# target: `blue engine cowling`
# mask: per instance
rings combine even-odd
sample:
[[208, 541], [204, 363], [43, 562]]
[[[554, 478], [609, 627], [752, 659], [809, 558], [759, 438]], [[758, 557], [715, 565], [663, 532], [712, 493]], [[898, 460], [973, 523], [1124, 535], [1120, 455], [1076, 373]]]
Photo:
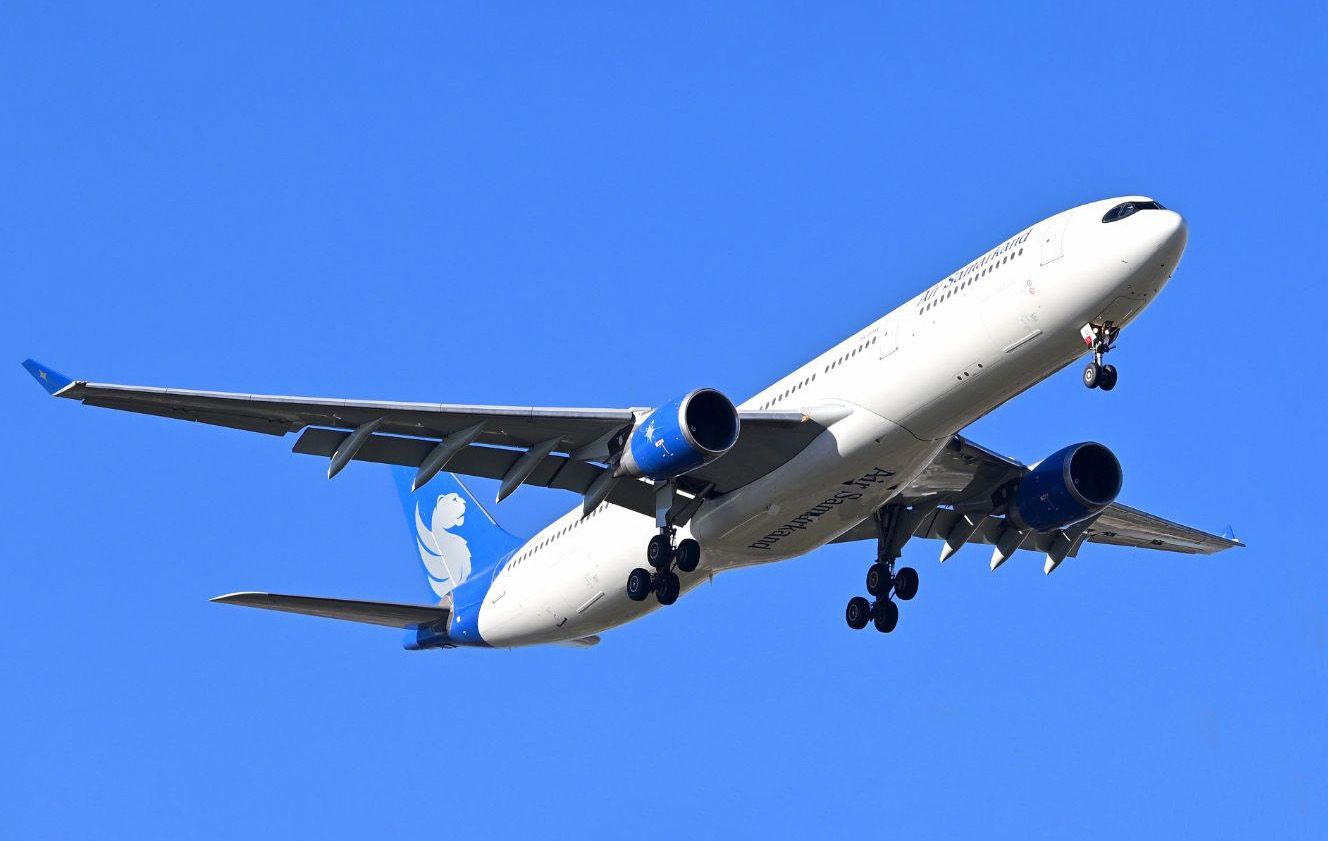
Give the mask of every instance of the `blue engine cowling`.
[[657, 408], [635, 425], [624, 447], [617, 474], [660, 480], [672, 479], [718, 458], [731, 449], [738, 439], [740, 424], [736, 409], [728, 398], [714, 389], [703, 388], [671, 401]]
[[1046, 531], [1060, 529], [1098, 513], [1115, 500], [1122, 486], [1123, 474], [1118, 460], [1108, 448], [1092, 442], [1073, 445], [1058, 451], [1041, 462], [1019, 481], [1010, 500], [1008, 516], [1017, 527]]

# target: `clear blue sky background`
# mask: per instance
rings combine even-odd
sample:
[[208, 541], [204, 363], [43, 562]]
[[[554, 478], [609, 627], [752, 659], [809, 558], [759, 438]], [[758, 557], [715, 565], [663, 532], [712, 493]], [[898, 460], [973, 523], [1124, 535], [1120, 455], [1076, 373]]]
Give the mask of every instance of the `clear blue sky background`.
[[[1322, 455], [1324, 14], [1307, 4], [1218, 7], [1115, 2], [1018, 7], [683, 4], [625, 13], [618, 5], [226, 4], [190, 8], [6, 4], [0, 29], [2, 285], [3, 584], [0, 588], [0, 822], [11, 837], [345, 837], [790, 836], [1323, 838], [1328, 817]], [[743, 398], [1025, 225], [1079, 202], [1130, 192], [1148, 193], [1188, 215], [1191, 245], [1176, 279], [1112, 355], [1123, 376], [1114, 394], [1086, 391], [1071, 368], [971, 429], [986, 444], [1030, 461], [1078, 439], [1109, 442], [1126, 466], [1125, 501], [1214, 531], [1232, 523], [1251, 548], [1200, 559], [1094, 547], [1047, 579], [1031, 553], [990, 574], [985, 550], [971, 548], [940, 568], [935, 543], [909, 544], [923, 587], [891, 638], [844, 628], [843, 602], [859, 590], [871, 547], [838, 546], [783, 565], [732, 574], [588, 650], [405, 653], [391, 630], [211, 606], [208, 597], [240, 588], [412, 601], [425, 593], [386, 469], [358, 465], [328, 483], [323, 462], [287, 453], [292, 442], [49, 401], [16, 364], [30, 354], [75, 377], [167, 386], [371, 398], [556, 405], [647, 405], [706, 384]], [[498, 509], [512, 531], [528, 533], [575, 502], [569, 495], [526, 489]]]

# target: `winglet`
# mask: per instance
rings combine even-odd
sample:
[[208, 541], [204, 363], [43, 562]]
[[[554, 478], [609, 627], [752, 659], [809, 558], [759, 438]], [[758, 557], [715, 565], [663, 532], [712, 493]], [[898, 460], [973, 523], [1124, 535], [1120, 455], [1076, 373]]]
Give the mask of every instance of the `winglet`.
[[48, 393], [54, 395], [66, 388], [73, 382], [71, 379], [32, 359], [27, 359], [21, 364]]

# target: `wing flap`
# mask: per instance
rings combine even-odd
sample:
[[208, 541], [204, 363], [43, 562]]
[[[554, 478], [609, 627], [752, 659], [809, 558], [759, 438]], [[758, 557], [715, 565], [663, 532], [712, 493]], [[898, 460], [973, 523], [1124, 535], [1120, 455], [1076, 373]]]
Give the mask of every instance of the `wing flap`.
[[[583, 494], [605, 468], [557, 455], [548, 455], [523, 482], [530, 485], [559, 489]], [[374, 434], [355, 454], [354, 460], [418, 467], [436, 443], [426, 440]], [[448, 463], [446, 470], [459, 474], [501, 480], [523, 452], [518, 450], [472, 445], [458, 452]], [[608, 502], [654, 517], [653, 488], [638, 480], [624, 479], [616, 483], [608, 497]], [[309, 428], [300, 436], [292, 450], [298, 453], [329, 457], [349, 435], [339, 430]]]
[[444, 607], [350, 600], [257, 592], [239, 592], [212, 598], [211, 602], [257, 608], [400, 628], [409, 628], [447, 621], [451, 611]]

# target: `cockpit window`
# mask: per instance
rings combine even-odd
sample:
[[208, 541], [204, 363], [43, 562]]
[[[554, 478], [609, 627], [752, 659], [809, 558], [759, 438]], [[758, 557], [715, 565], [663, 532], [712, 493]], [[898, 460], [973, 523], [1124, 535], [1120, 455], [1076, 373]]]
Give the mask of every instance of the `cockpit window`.
[[1159, 210], [1166, 208], [1156, 201], [1133, 201], [1119, 204], [1108, 211], [1101, 220], [1104, 223], [1114, 222], [1132, 215], [1138, 211], [1154, 209]]

